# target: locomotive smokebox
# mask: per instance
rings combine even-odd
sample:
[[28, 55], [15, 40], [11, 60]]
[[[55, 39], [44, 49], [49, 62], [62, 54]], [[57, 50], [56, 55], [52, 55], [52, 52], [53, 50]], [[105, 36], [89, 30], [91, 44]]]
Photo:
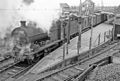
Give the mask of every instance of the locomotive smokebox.
[[21, 27], [26, 27], [26, 21], [20, 21]]

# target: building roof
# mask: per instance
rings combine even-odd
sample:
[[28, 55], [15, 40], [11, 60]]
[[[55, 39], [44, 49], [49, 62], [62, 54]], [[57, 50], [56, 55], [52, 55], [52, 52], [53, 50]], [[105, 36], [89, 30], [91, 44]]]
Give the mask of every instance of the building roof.
[[94, 4], [95, 3], [91, 0], [85, 0], [83, 3], [83, 5], [90, 3], [90, 4]]
[[60, 3], [60, 7], [63, 8], [69, 8], [69, 5], [66, 3]]

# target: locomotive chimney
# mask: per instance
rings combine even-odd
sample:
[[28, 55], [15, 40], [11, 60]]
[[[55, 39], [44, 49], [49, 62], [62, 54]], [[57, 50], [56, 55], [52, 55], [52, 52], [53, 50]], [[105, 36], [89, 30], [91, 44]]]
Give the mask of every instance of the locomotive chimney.
[[20, 21], [21, 25], [21, 27], [26, 27], [26, 21]]

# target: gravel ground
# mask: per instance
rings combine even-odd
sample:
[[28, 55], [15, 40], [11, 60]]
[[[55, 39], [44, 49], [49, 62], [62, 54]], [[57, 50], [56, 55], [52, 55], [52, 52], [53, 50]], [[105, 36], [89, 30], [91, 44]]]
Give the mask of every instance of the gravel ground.
[[113, 64], [104, 65], [106, 66], [99, 67], [95, 69], [94, 70], [94, 71], [89, 74], [91, 75], [89, 75], [87, 80], [85, 81], [120, 81], [120, 64], [111, 63]]

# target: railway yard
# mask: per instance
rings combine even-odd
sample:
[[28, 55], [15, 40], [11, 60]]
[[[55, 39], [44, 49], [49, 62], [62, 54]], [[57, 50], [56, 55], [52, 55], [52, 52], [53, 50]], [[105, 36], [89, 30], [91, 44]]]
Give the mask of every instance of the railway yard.
[[[0, 65], [1, 63], [0, 70], [0, 80], [3, 81], [42, 81], [69, 81], [76, 80], [74, 79], [80, 76], [78, 75], [84, 75], [87, 67], [89, 69], [89, 65], [113, 54], [118, 52], [118, 50], [114, 51], [115, 48], [118, 47], [119, 43], [117, 40], [117, 42], [111, 41], [111, 38], [107, 37], [107, 35], [111, 35], [112, 27], [113, 29], [112, 25], [111, 25], [103, 23], [98, 25], [93, 28], [93, 35], [94, 37], [92, 41], [92, 48], [93, 49], [89, 50], [89, 41], [91, 29], [90, 31], [89, 29], [82, 33], [81, 38], [81, 48], [79, 49], [80, 53], [81, 54], [77, 55], [77, 41], [78, 37], [74, 37], [74, 38], [70, 40], [70, 44], [68, 44], [68, 54], [66, 54], [67, 48], [66, 49], [67, 43], [64, 44], [56, 49], [48, 55], [41, 59], [40, 57], [37, 57], [32, 64], [27, 60], [22, 62], [20, 61], [16, 61], [15, 63], [14, 59], [10, 58], [9, 58], [5, 60], [1, 60]], [[64, 59], [66, 60], [63, 60], [63, 50], [64, 50], [63, 46], [65, 46], [65, 54]], [[45, 49], [44, 46], [43, 48], [38, 51]], [[91, 66], [91, 70], [94, 66]], [[104, 34], [106, 31], [106, 37], [105, 34]], [[97, 37], [100, 35], [100, 38]], [[52, 45], [52, 43], [49, 45], [48, 46]]]
[[[70, 33], [72, 33], [70, 37], [70, 43], [68, 44], [65, 38], [66, 43], [64, 43], [64, 39], [59, 40], [55, 41], [56, 38], [55, 38], [53, 43], [49, 43], [46, 45], [40, 48], [36, 48], [39, 50], [31, 52], [29, 56], [26, 56], [26, 55], [22, 58], [19, 57], [17, 58], [10, 57], [2, 60], [0, 62], [0, 81], [83, 81], [90, 78], [88, 78], [88, 77], [92, 70], [93, 70], [101, 66], [108, 64], [112, 62], [112, 55], [115, 54], [119, 54], [120, 44], [119, 40], [112, 40], [112, 36], [113, 26], [108, 23], [109, 22], [106, 23], [101, 21], [101, 24], [100, 22], [92, 28], [92, 33], [93, 37], [91, 45], [91, 49], [89, 48], [90, 42], [91, 32], [91, 28], [87, 25], [90, 28], [84, 28], [86, 29], [82, 30], [81, 39], [81, 47], [79, 50], [79, 54], [77, 53], [78, 51], [77, 43], [78, 41], [78, 36], [77, 32], [75, 35], [76, 30], [73, 30], [75, 31]], [[33, 53], [35, 55], [33, 60], [29, 59], [29, 58], [33, 57]], [[42, 38], [38, 40], [44, 40], [47, 38], [42, 37]], [[22, 22], [22, 26], [25, 26], [24, 22]], [[14, 30], [14, 33], [17, 33], [15, 32], [18, 29]], [[21, 59], [26, 58], [28, 59], [24, 59], [24, 61]], [[45, 37], [47, 37], [45, 33]], [[73, 21], [72, 21], [73, 23], [75, 22]], [[43, 56], [44, 54], [44, 58]]]
[[120, 16], [113, 13], [106, 12], [100, 11], [94, 11], [89, 10], [89, 15], [87, 11], [83, 14], [82, 11], [82, 6], [90, 5], [92, 4], [94, 8], [94, 5], [91, 0], [89, 5], [89, 3], [88, 2], [83, 4], [84, 5], [80, 6], [79, 15], [74, 14], [70, 14], [65, 18], [61, 16], [60, 18], [55, 21], [53, 21], [49, 31], [44, 31], [41, 27], [37, 27], [37, 22], [22, 20], [19, 22], [20, 26], [16, 27], [13, 30], [12, 29], [8, 38], [7, 37], [0, 41], [0, 81], [119, 81], [120, 79], [120, 45]]

